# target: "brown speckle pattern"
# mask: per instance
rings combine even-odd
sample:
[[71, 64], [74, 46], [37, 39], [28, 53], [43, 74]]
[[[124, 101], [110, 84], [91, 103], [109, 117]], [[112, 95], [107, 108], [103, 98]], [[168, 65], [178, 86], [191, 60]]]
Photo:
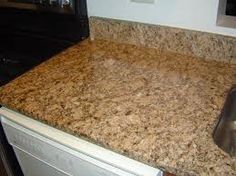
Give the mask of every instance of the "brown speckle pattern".
[[105, 41], [91, 41], [87, 40], [66, 50], [8, 84], [0, 88], [0, 104], [57, 128], [127, 156], [178, 175], [209, 175], [220, 176], [224, 175], [231, 176], [236, 175], [235, 165], [236, 161], [217, 147], [213, 142], [212, 133], [224, 102], [227, 92], [236, 81], [236, 65], [212, 61], [206, 61], [179, 54], [159, 51], [154, 49], [142, 48], [132, 45], [119, 44]]
[[90, 33], [92, 39], [101, 39], [123, 43], [134, 44], [140, 46], [148, 47], [152, 48], [156, 48], [160, 50], [165, 50], [178, 53], [206, 59], [221, 61], [225, 62], [236, 63], [236, 38], [232, 37], [209, 33], [169, 27], [145, 24], [118, 20], [101, 18], [97, 17], [90, 17]]

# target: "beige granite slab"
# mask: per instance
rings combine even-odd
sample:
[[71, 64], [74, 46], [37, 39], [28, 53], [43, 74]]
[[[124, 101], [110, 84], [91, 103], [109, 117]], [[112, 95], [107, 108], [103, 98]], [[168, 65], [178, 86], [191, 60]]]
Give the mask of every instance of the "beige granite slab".
[[90, 17], [90, 34], [92, 39], [100, 39], [117, 42], [124, 43], [153, 48], [156, 48], [160, 50], [165, 50], [169, 51], [201, 58], [220, 61], [227, 62], [236, 63], [236, 37], [232, 37], [216, 34], [190, 30], [156, 25], [146, 24], [134, 22], [118, 20], [102, 18], [98, 17]]
[[236, 161], [216, 146], [213, 141], [212, 134], [225, 99], [227, 93], [232, 85], [236, 83], [236, 65], [212, 61], [207, 61], [179, 54], [152, 49], [142, 48], [132, 45], [119, 44], [100, 40], [92, 41], [87, 40], [68, 49], [4, 86], [0, 88], [0, 104], [14, 110], [57, 128], [127, 156], [178, 175], [209, 175], [220, 176], [224, 175], [231, 176], [236, 175]]

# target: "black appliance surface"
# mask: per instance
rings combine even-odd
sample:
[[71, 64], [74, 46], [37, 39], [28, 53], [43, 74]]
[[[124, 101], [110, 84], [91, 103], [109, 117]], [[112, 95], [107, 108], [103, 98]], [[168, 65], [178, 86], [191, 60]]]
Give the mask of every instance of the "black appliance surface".
[[31, 36], [23, 34], [18, 34], [10, 33], [12, 34], [8, 34], [0, 35], [0, 85], [3, 85], [25, 72], [39, 64], [49, 58], [70, 46], [74, 44], [68, 41], [64, 41], [49, 39], [44, 37], [36, 36]]
[[[80, 41], [88, 37], [89, 33], [87, 16], [85, 14], [84, 10], [80, 10], [77, 14], [65, 14], [22, 9], [8, 8], [0, 8], [0, 86], [5, 84], [25, 72], [56, 54]], [[86, 7], [84, 4], [82, 7]]]
[[[54, 11], [44, 11], [36, 9], [33, 10], [16, 8], [2, 7], [0, 1], [0, 87], [12, 80], [60, 52], [89, 36], [89, 30], [86, 6], [86, 0], [71, 0], [74, 8], [72, 14], [65, 13], [57, 13]], [[20, 168], [11, 146], [7, 142], [6, 136], [4, 134], [1, 122], [0, 125], [0, 155], [9, 176], [19, 176], [23, 175]]]

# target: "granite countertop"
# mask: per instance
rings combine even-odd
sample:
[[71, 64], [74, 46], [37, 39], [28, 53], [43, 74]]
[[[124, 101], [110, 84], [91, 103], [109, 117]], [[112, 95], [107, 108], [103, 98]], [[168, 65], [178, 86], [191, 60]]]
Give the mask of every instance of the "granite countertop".
[[178, 175], [236, 175], [236, 161], [217, 147], [213, 142], [212, 134], [228, 91], [236, 81], [236, 65], [204, 60], [184, 55], [144, 48], [131, 45], [119, 44], [99, 40], [93, 41], [87, 40], [68, 49], [4, 86], [0, 88], [0, 104], [14, 110], [62, 130], [80, 137], [124, 155]]

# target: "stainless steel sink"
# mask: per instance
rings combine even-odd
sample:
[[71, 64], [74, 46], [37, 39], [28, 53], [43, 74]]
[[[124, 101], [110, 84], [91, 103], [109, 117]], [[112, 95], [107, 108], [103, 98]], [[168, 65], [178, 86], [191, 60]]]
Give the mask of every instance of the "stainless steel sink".
[[233, 157], [235, 157], [236, 155], [236, 87], [235, 87], [231, 89], [228, 95], [223, 109], [220, 115], [220, 117], [216, 127], [215, 128], [213, 135], [214, 141], [220, 148], [229, 154]]

